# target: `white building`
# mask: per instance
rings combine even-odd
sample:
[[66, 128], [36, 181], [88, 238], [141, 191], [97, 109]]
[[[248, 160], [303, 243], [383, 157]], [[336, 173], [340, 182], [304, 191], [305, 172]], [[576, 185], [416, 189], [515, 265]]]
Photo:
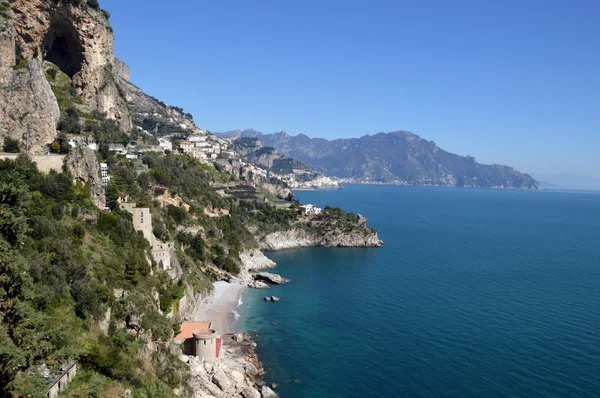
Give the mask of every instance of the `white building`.
[[322, 209], [318, 207], [311, 204], [308, 204], [300, 207], [304, 208], [305, 214], [310, 215], [315, 215], [320, 214], [322, 213]]
[[100, 163], [100, 167], [101, 175], [102, 182], [104, 186], [107, 186], [109, 181], [110, 181], [110, 177], [108, 174], [108, 167], [106, 163]]

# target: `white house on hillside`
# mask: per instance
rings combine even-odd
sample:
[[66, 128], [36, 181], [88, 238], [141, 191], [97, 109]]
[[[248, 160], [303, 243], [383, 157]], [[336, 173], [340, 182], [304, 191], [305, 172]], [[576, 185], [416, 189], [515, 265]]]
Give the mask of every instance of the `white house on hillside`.
[[311, 204], [306, 204], [308, 205], [300, 206], [305, 209], [304, 210], [305, 214], [309, 215], [313, 214], [312, 215], [320, 214], [322, 213], [322, 209], [318, 207]]

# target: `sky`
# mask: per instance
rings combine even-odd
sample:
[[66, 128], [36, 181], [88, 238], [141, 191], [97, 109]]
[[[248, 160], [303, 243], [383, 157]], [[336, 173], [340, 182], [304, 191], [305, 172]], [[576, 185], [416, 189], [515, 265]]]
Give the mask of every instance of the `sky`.
[[329, 139], [403, 130], [411, 131], [449, 151], [475, 157], [479, 162], [507, 164], [530, 173], [573, 173], [600, 178], [600, 2], [596, 0], [487, 0], [421, 1], [284, 0], [208, 1], [100, 0], [101, 6], [111, 12], [116, 54], [131, 67], [133, 82], [155, 97], [192, 113], [198, 126], [214, 132], [250, 128], [267, 133], [282, 131]]

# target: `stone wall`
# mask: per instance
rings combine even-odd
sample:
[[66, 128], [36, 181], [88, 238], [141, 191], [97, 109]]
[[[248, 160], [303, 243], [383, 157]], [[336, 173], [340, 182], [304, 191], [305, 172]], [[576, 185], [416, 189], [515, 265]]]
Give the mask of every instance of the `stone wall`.
[[[43, 173], [48, 173], [53, 170], [57, 172], [62, 172], [62, 167], [64, 163], [65, 155], [29, 155], [32, 161], [36, 163], [39, 170]], [[0, 159], [9, 159], [13, 160], [17, 158], [19, 154], [7, 153], [0, 153]]]

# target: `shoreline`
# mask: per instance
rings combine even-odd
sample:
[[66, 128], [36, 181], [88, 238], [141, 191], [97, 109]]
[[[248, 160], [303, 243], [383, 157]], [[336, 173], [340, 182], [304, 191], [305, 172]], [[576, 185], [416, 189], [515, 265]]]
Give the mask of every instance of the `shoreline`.
[[242, 294], [248, 287], [238, 283], [232, 283], [224, 281], [213, 282], [214, 290], [208, 302], [201, 313], [202, 320], [211, 322], [218, 334], [223, 335], [230, 333], [240, 333], [245, 331], [232, 330], [239, 315], [235, 310], [242, 304]]

